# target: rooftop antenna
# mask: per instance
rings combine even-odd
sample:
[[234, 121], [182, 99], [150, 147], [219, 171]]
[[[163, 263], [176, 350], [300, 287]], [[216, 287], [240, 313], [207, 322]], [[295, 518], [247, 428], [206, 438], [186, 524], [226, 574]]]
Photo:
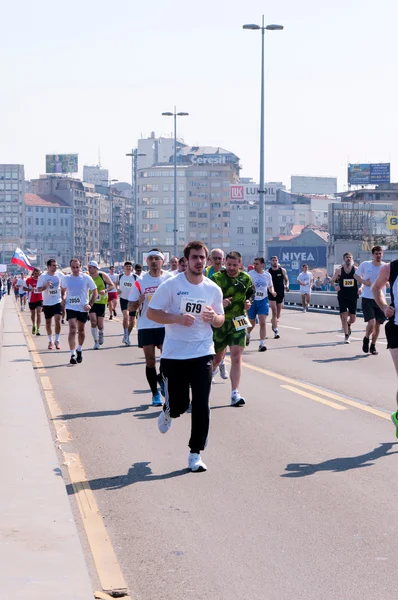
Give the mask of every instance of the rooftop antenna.
[[100, 146], [98, 146], [98, 166], [101, 167], [100, 152]]

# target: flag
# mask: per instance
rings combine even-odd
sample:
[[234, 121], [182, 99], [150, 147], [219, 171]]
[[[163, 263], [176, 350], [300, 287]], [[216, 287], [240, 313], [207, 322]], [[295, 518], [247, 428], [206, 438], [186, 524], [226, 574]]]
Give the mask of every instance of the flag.
[[11, 263], [16, 264], [28, 270], [33, 270], [33, 268], [30, 263], [24, 252], [19, 248], [16, 248], [16, 249], [13, 256], [11, 260]]

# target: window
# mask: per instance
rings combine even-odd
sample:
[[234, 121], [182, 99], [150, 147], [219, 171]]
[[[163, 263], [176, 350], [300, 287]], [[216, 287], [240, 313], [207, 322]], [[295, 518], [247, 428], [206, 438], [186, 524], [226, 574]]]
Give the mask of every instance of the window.
[[214, 188], [216, 187], [217, 188], [221, 187], [221, 182], [217, 182], [213, 181], [212, 183], [211, 181], [211, 187]]
[[228, 228], [229, 227], [229, 223], [225, 222], [224, 223], [224, 228]]
[[207, 228], [207, 223], [198, 223], [198, 228], [204, 229]]
[[243, 234], [244, 232], [244, 227], [237, 227], [237, 234]]
[[30, 217], [28, 218], [27, 219], [27, 224], [30, 225], [32, 224], [32, 218]]
[[240, 215], [237, 217], [237, 221], [239, 222], [243, 222], [244, 218], [242, 215]]
[[258, 227], [252, 227], [251, 230], [252, 234], [258, 234]]
[[224, 219], [225, 218], [230, 218], [230, 212], [228, 211], [223, 211], [222, 215]]
[[142, 213], [142, 218], [145, 219], [151, 219], [158, 218], [158, 211], [156, 210], [144, 210]]
[[48, 225], [51, 226], [51, 218], [49, 218], [48, 221]]
[[165, 213], [165, 217], [166, 219], [170, 219], [174, 218], [174, 211], [172, 210], [166, 210]]
[[174, 224], [172, 223], [166, 223], [166, 232], [173, 232], [174, 230]]
[[189, 217], [191, 217], [192, 218], [197, 216], [197, 212], [195, 211], [190, 211], [189, 213]]
[[178, 200], [178, 204], [182, 205], [185, 204], [185, 197], [180, 197]]
[[36, 224], [38, 227], [39, 223], [39, 218], [36, 218]]
[[183, 218], [181, 219], [185, 218], [185, 211], [183, 210], [179, 210], [178, 213], [178, 218]]
[[178, 186], [178, 191], [180, 192], [185, 191], [185, 185], [181, 183], [179, 183]]
[[56, 220], [54, 217], [53, 222], [53, 226], [56, 226]]
[[204, 212], [199, 212], [198, 215], [199, 218], [203, 218], [207, 219], [208, 217], [208, 213]]
[[62, 217], [60, 220], [60, 224], [62, 227], [64, 223], [64, 219]]
[[163, 200], [163, 204], [169, 204], [169, 199], [168, 197], [164, 197]]
[[174, 242], [173, 238], [166, 238], [166, 242], [165, 240], [166, 246], [171, 246], [175, 243]]
[[189, 224], [189, 228], [192, 229], [197, 227], [197, 223], [194, 221], [190, 221]]
[[178, 226], [178, 231], [183, 232], [185, 232], [185, 224], [183, 223], [179, 223]]
[[237, 241], [237, 245], [240, 246], [244, 246], [244, 241], [241, 239]]
[[164, 192], [168, 192], [169, 190], [169, 184], [163, 184], [163, 190]]
[[252, 246], [257, 246], [258, 242], [258, 240], [254, 238], [252, 240]]
[[44, 218], [41, 218], [40, 220], [40, 224], [43, 225], [44, 225]]

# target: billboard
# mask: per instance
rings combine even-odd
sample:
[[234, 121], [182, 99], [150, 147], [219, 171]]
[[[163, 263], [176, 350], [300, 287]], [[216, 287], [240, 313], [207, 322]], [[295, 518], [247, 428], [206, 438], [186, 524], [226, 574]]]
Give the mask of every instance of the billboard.
[[46, 174], [61, 174], [74, 173], [78, 172], [78, 154], [65, 154], [63, 155], [46, 155]]
[[390, 230], [398, 230], [398, 216], [387, 216], [387, 229]]
[[[255, 183], [249, 183], [247, 184], [236, 184], [230, 185], [230, 200], [237, 201], [248, 201], [259, 202], [259, 185]], [[282, 182], [271, 182], [264, 184], [265, 195], [265, 203], [269, 203], [276, 202], [276, 193], [278, 189], [286, 189]]]
[[390, 163], [376, 163], [374, 164], [368, 163], [362, 164], [348, 164], [348, 185], [365, 185], [390, 183]]
[[308, 246], [268, 245], [268, 262], [271, 256], [278, 256], [280, 265], [285, 268], [287, 272], [292, 284], [296, 284], [296, 279], [302, 269], [302, 264], [307, 263], [309, 267], [309, 270], [316, 268], [327, 268], [327, 247], [325, 243], [325, 246]]

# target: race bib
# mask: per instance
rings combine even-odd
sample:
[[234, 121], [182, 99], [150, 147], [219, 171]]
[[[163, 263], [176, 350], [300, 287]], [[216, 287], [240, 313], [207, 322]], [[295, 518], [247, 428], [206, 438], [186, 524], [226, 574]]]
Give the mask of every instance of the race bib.
[[196, 299], [184, 297], [181, 299], [180, 310], [181, 315], [187, 313], [197, 315], [201, 314], [206, 304], [206, 301], [202, 299]]
[[81, 304], [81, 300], [80, 297], [76, 296], [72, 296], [68, 298], [68, 303], [71, 305], [77, 305]]
[[123, 287], [128, 288], [132, 288], [133, 284], [134, 283], [127, 281], [129, 282], [123, 282]]
[[354, 287], [355, 280], [353, 279], [344, 279], [343, 282], [343, 287]]
[[266, 297], [266, 293], [264, 289], [257, 289], [255, 293], [255, 300], [262, 300]]
[[49, 288], [47, 291], [48, 291], [49, 295], [54, 296], [58, 295], [58, 289]]
[[251, 326], [251, 325], [246, 315], [242, 315], [237, 317], [233, 319], [233, 323], [236, 331], [240, 331], [246, 329]]

